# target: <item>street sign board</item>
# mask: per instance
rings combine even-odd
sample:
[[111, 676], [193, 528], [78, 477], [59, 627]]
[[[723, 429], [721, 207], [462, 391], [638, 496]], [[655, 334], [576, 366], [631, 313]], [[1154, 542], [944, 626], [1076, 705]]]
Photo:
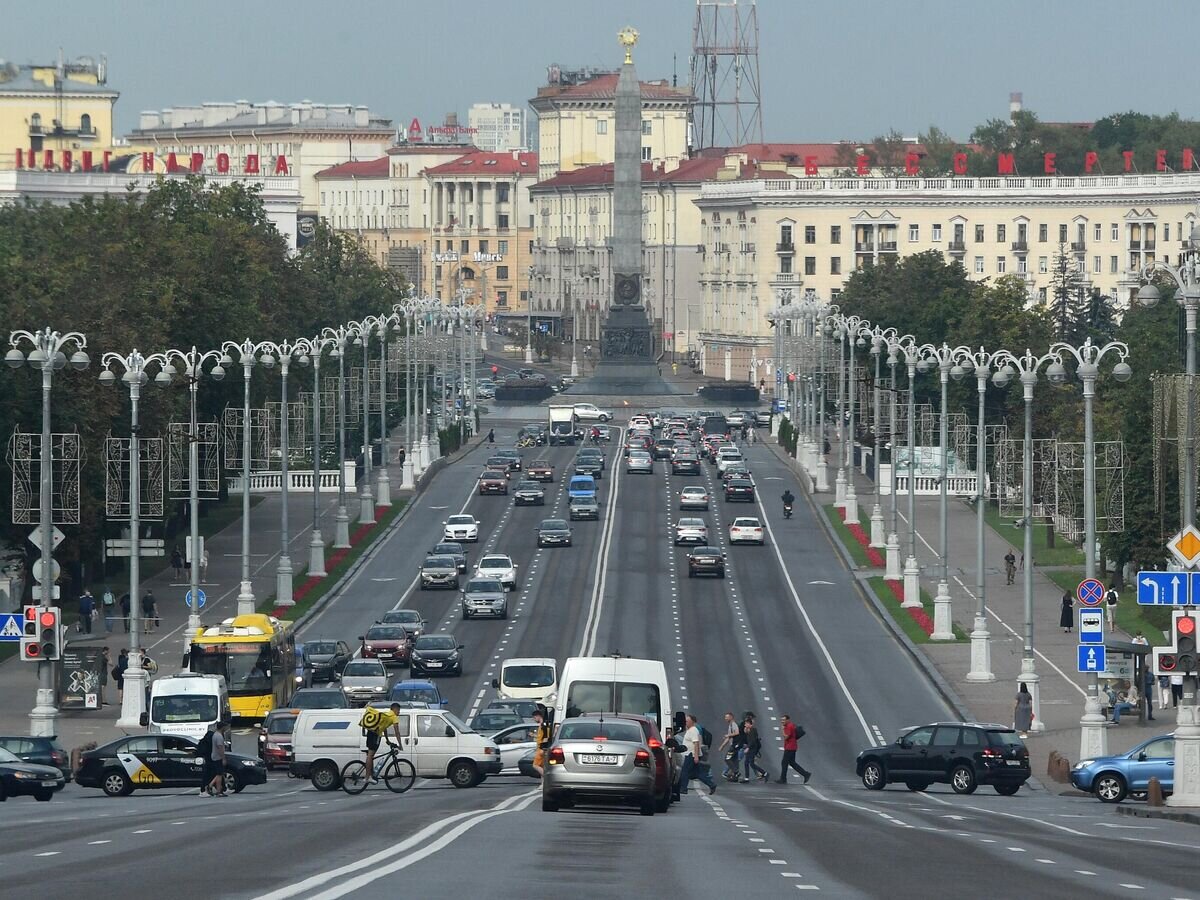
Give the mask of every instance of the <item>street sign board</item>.
[[7, 614], [0, 614], [0, 641], [13, 642], [19, 641], [22, 635], [23, 620], [19, 614], [5, 613]]
[[1084, 607], [1097, 607], [1103, 603], [1104, 595], [1104, 585], [1096, 578], [1086, 578], [1079, 583], [1076, 594], [1079, 601]]
[[1167, 548], [1183, 567], [1190, 569], [1200, 566], [1200, 531], [1193, 525], [1189, 524], [1170, 539], [1167, 543]]
[[1078, 648], [1078, 672], [1083, 673], [1100, 673], [1106, 669], [1106, 660], [1105, 647], [1101, 645], [1080, 644]]
[[[40, 551], [43, 551], [42, 542], [42, 528], [34, 528], [27, 539]], [[52, 544], [51, 552], [59, 546], [66, 537], [56, 526], [52, 526], [51, 540]]]
[[[164, 539], [142, 538], [139, 542], [139, 546], [143, 551], [148, 548], [164, 548], [165, 544]], [[110, 539], [105, 541], [106, 547], [116, 549], [124, 548], [129, 549], [132, 545], [131, 539]]]
[[1196, 589], [1200, 582], [1199, 573], [1147, 571], [1137, 573], [1137, 604], [1142, 605], [1158, 605], [1177, 606], [1188, 605], [1198, 596]]
[[777, 369], [775, 374], [776, 374], [775, 380], [777, 385], [782, 384], [783, 376], [782, 371]]
[[63, 650], [59, 672], [59, 701], [61, 709], [99, 709], [101, 705], [99, 692], [101, 680], [101, 674], [105, 669], [102, 647], [69, 647]]
[[206, 603], [206, 593], [201, 589], [197, 589], [195, 599], [191, 590], [187, 591], [185, 597], [185, 602], [189, 609], [193, 608], [194, 599], [198, 603], [197, 609], [203, 609]]
[[[31, 586], [32, 600], [39, 601], [43, 599], [43, 589], [41, 585], [36, 585]], [[56, 584], [51, 586], [51, 592], [50, 599], [59, 600], [61, 595], [60, 586]]]
[[1117, 652], [1107, 654], [1105, 669], [1100, 675], [1101, 678], [1117, 680], [1128, 680], [1132, 685], [1134, 676], [1133, 654]]
[[1079, 640], [1081, 644], [1104, 644], [1104, 612], [1096, 609], [1082, 609], [1079, 613]]
[[[163, 547], [150, 547], [142, 546], [140, 548], [139, 557], [143, 558], [148, 557], [161, 557], [165, 556], [165, 551]], [[106, 548], [106, 555], [111, 558], [128, 557], [132, 555], [131, 548], [127, 546], [126, 547]]]
[[[40, 583], [56, 582], [61, 574], [61, 567], [57, 560], [41, 556], [34, 563], [31, 570], [34, 580]], [[47, 569], [47, 559], [49, 563], [49, 576], [46, 575]]]

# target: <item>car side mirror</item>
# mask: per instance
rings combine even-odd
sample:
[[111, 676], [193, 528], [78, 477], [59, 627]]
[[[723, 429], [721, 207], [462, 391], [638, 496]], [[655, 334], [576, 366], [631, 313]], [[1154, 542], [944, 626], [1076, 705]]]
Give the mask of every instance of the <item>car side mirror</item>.
[[449, 700], [447, 699], [443, 699], [439, 702], [441, 706], [445, 707], [449, 705]]
[[444, 520], [442, 524], [444, 525], [444, 526], [448, 524], [448, 521]]
[[140, 726], [144, 727], [148, 727], [149, 721], [148, 713], [144, 712], [140, 714], [139, 721]]
[[444, 737], [451, 738], [456, 736], [456, 732], [454, 730], [451, 726], [447, 725], [445, 728], [445, 732]]
[[903, 738], [898, 738], [895, 743], [900, 747], [904, 749], [908, 749], [912, 747], [912, 743]]
[[1144, 751], [1138, 754], [1138, 761], [1146, 761], [1148, 757]]
[[458, 644], [456, 648], [460, 650], [465, 649], [465, 645], [463, 644]]
[[492, 688], [494, 689], [498, 689], [499, 687], [499, 680], [497, 679], [493, 679], [491, 683]]
[[359, 635], [357, 639], [361, 642], [364, 642], [365, 639], [364, 636]]

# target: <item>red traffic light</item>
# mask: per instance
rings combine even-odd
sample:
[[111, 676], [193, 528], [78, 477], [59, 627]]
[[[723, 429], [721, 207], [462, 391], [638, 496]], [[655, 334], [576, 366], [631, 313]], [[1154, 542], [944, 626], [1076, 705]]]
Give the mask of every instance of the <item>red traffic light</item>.
[[40, 614], [40, 624], [44, 627], [53, 627], [57, 622], [57, 613], [50, 610], [43, 610]]
[[1184, 635], [1194, 635], [1196, 631], [1196, 621], [1193, 617], [1187, 616], [1181, 616], [1176, 621], [1176, 629], [1179, 634]]
[[795, 374], [793, 373], [788, 373], [787, 378], [787, 382], [791, 383], [795, 381]]
[[34, 605], [24, 606], [24, 618], [28, 621], [37, 621], [39, 607]]
[[1160, 668], [1165, 671], [1171, 671], [1177, 668], [1177, 660], [1175, 656], [1170, 654], [1161, 654], [1158, 659]]
[[40, 645], [34, 642], [22, 645], [23, 657], [25, 659], [37, 659], [41, 658], [41, 650]]

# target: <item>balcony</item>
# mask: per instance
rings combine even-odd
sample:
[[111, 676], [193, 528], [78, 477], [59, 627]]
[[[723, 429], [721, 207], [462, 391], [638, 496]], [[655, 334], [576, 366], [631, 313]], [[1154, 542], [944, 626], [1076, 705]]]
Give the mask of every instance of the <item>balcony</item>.
[[1148, 240], [1143, 243], [1143, 250], [1147, 252], [1154, 253], [1156, 246], [1155, 240]]
[[1028, 242], [1025, 240], [1019, 240], [1011, 242], [1011, 252], [1019, 254], [1028, 254]]
[[722, 242], [715, 243], [715, 252], [720, 253], [730, 253], [730, 244]]
[[1073, 253], [1080, 254], [1084, 254], [1086, 251], [1086, 242], [1081, 241], [1071, 242], [1071, 249]]
[[879, 248], [880, 252], [888, 252], [895, 253], [897, 250], [897, 242], [893, 240], [894, 241], [879, 241]]
[[861, 253], [873, 253], [875, 246], [873, 242], [855, 242], [855, 251]]
[[746, 254], [754, 254], [756, 251], [756, 245], [753, 243], [742, 243], [741, 246], [741, 253]]
[[795, 251], [794, 243], [790, 241], [785, 241], [776, 243], [776, 253], [794, 253]]
[[798, 273], [792, 272], [786, 273], [776, 273], [771, 280], [773, 283], [788, 284], [795, 284], [799, 282], [799, 277]]
[[966, 250], [964, 241], [960, 240], [949, 241], [948, 248], [949, 253], [953, 255], [965, 255]]

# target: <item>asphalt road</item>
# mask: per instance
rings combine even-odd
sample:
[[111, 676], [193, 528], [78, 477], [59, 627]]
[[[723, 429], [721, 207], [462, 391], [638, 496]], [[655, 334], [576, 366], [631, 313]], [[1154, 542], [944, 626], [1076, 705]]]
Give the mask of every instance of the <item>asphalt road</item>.
[[[801, 761], [815, 773], [811, 784], [720, 784], [714, 797], [697, 786], [663, 817], [584, 809], [543, 814], [533, 781], [495, 777], [468, 791], [426, 780], [402, 798], [374, 788], [359, 797], [318, 791], [276, 772], [267, 784], [222, 801], [176, 791], [141, 792], [116, 800], [69, 785], [50, 805], [17, 798], [0, 807], [0, 876], [14, 896], [23, 889], [59, 896], [133, 889], [140, 896], [310, 897], [491, 894], [514, 890], [531, 897], [671, 890], [694, 896], [774, 897], [798, 888], [843, 897], [958, 895], [998, 888], [1017, 896], [1190, 896], [1197, 876], [1186, 860], [1200, 847], [1200, 834], [1187, 825], [1122, 818], [1090, 798], [1058, 797], [1032, 787], [1009, 799], [984, 788], [965, 798], [939, 786], [917, 795], [901, 787], [870, 794], [855, 780], [852, 760], [861, 747], [913, 723], [951, 717], [949, 709], [856, 589], [806, 501], [787, 522], [777, 514], [787, 471], [765, 447], [748, 451], [765, 506], [714, 501], [705, 518], [722, 541], [734, 514], [759, 515], [770, 525], [766, 547], [729, 546], [727, 579], [688, 579], [685, 550], [671, 545], [679, 489], [688, 482], [715, 486], [711, 468], [701, 476], [631, 475], [611, 466], [601, 482], [602, 521], [573, 523], [574, 547], [537, 549], [536, 522], [565, 507], [564, 481], [557, 476], [546, 508], [513, 508], [510, 497], [477, 497], [472, 487], [486, 447], [440, 473], [342, 596], [300, 636], [354, 639], [387, 608], [420, 608], [436, 630], [451, 630], [465, 645], [466, 674], [438, 680], [454, 711], [466, 716], [493, 695], [489, 684], [505, 657], [611, 652], [663, 658], [671, 675], [674, 707], [692, 709], [719, 736], [723, 711], [756, 711], [766, 737], [766, 766], [776, 775], [780, 754], [776, 719], [785, 711], [804, 724]], [[464, 508], [482, 520], [481, 541], [470, 557], [492, 549], [513, 555], [522, 581], [506, 621], [460, 620], [456, 594], [412, 589], [417, 564], [438, 537], [444, 516]], [[562, 476], [573, 455], [569, 447], [545, 450]], [[505, 423], [496, 434], [507, 443], [518, 425]], [[249, 749], [253, 735], [240, 735], [237, 749]]]

